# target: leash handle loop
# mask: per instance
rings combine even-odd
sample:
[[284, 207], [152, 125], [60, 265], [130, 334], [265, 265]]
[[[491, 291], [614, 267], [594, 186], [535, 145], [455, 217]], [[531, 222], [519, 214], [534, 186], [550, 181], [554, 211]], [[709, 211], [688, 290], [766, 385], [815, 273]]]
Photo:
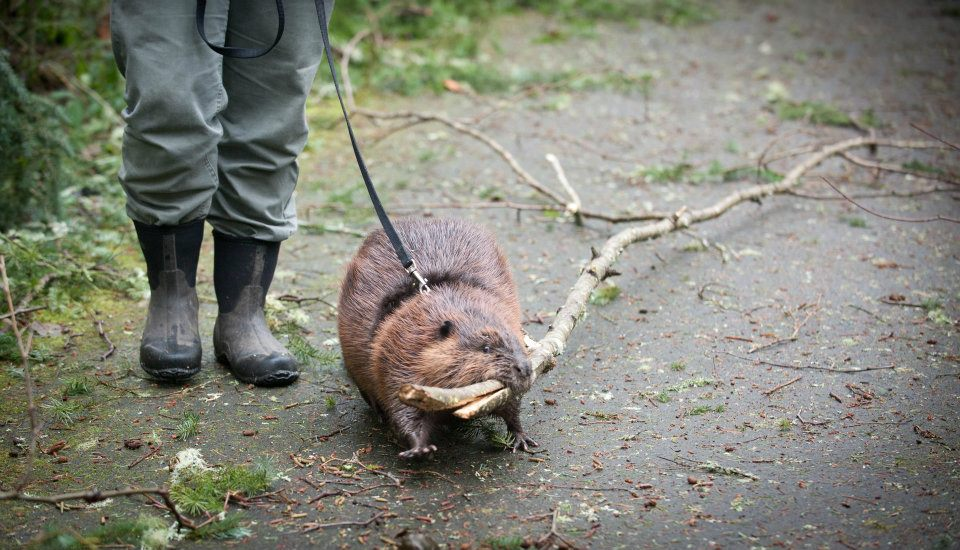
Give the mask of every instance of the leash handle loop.
[[282, 0], [276, 0], [276, 9], [278, 17], [278, 26], [276, 36], [272, 44], [265, 48], [232, 47], [226, 46], [218, 46], [210, 42], [207, 37], [205, 31], [205, 18], [206, 0], [197, 0], [196, 23], [198, 32], [201, 38], [211, 50], [221, 55], [228, 57], [247, 59], [260, 57], [271, 51], [279, 42], [283, 34], [285, 23], [285, 18]]

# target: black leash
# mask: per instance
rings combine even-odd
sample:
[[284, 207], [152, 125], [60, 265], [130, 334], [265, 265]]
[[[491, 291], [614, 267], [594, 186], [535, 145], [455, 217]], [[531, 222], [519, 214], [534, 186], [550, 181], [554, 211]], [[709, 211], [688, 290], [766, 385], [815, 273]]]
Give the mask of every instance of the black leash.
[[[317, 11], [326, 60], [330, 71], [352, 146], [362, 178], [378, 218], [402, 266], [415, 281], [420, 293], [430, 293], [428, 282], [419, 272], [415, 260], [410, 256], [389, 218], [378, 196], [363, 158], [344, 103], [333, 59], [328, 33], [328, 27], [324, 0], [314, 0]], [[283, 32], [285, 19], [282, 0], [276, 0], [278, 19], [278, 31], [273, 44], [266, 48], [246, 48], [217, 46], [208, 41], [205, 34], [204, 25], [205, 0], [197, 0], [197, 10], [196, 21], [199, 34], [206, 44], [214, 51], [227, 57], [244, 58], [253, 58], [263, 56], [274, 48], [279, 42]]]

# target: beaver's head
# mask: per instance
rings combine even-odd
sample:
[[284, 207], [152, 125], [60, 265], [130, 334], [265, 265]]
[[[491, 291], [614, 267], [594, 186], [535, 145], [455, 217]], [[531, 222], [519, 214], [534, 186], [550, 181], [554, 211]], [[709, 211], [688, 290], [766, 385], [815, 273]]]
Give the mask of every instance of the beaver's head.
[[483, 319], [470, 319], [465, 321], [445, 320], [436, 328], [439, 340], [449, 342], [449, 346], [456, 349], [457, 367], [465, 375], [475, 378], [475, 382], [491, 379], [499, 381], [516, 393], [521, 394], [529, 390], [532, 382], [532, 367], [523, 345], [515, 335], [505, 328], [495, 323], [485, 323]]

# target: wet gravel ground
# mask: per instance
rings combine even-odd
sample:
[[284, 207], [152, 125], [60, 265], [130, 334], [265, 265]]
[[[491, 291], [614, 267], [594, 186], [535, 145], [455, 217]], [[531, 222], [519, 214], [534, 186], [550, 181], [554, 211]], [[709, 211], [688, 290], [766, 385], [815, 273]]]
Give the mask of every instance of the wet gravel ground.
[[[541, 445], [536, 454], [504, 452], [475, 431], [450, 430], [433, 460], [411, 463], [397, 459], [398, 448], [335, 363], [319, 361], [290, 389], [262, 390], [236, 385], [210, 357], [193, 390], [161, 388], [128, 376], [115, 385], [162, 397], [144, 398], [103, 386], [94, 418], [52, 438], [69, 438], [75, 450], [51, 489], [165, 482], [167, 460], [183, 447], [199, 447], [209, 463], [233, 463], [267, 456], [285, 474], [267, 498], [248, 503], [253, 535], [237, 544], [246, 547], [389, 547], [409, 533], [420, 533], [452, 549], [526, 541], [594, 548], [681, 547], [960, 547], [958, 519], [960, 368], [960, 241], [955, 223], [895, 223], [862, 212], [811, 176], [796, 196], [782, 196], [740, 206], [720, 219], [628, 249], [617, 264], [619, 296], [608, 304], [591, 306], [557, 365], [522, 399], [525, 428]], [[480, 127], [510, 150], [535, 177], [559, 190], [544, 154], [556, 153], [588, 208], [616, 213], [701, 207], [753, 181], [664, 183], [644, 180], [642, 168], [689, 163], [696, 174], [716, 162], [726, 167], [755, 163], [758, 155], [855, 136], [859, 131], [780, 120], [764, 98], [776, 81], [796, 100], [822, 101], [859, 116], [870, 110], [884, 123], [879, 134], [921, 140], [911, 121], [945, 136], [960, 136], [957, 99], [960, 19], [943, 15], [953, 2], [809, 2], [724, 2], [715, 21], [694, 28], [600, 24], [596, 36], [547, 45], [530, 42], [551, 24], [537, 17], [503, 19], [495, 25], [507, 66], [655, 74], [649, 97], [635, 91], [555, 91], [509, 98], [430, 97], [389, 101], [378, 108], [438, 111], [459, 119], [484, 114]], [[590, 220], [580, 227], [560, 217], [502, 209], [419, 208], [422, 204], [478, 202], [495, 195], [519, 202], [541, 201], [486, 147], [441, 125], [421, 125], [373, 142], [384, 130], [364, 121], [361, 130], [386, 202], [399, 212], [472, 218], [492, 227], [513, 264], [530, 335], [541, 337], [589, 253], [620, 228]], [[334, 305], [340, 272], [361, 240], [347, 233], [300, 233], [286, 245], [274, 291], [301, 301], [313, 332], [307, 339], [322, 350], [337, 351]], [[305, 160], [298, 207], [307, 222], [366, 231], [375, 223], [358, 188], [338, 213], [334, 194], [357, 180], [344, 138], [322, 131]], [[134, 500], [69, 514], [22, 505], [0, 507], [0, 531], [24, 541], [48, 521], [93, 526], [101, 516], [128, 517], [143, 511]], [[950, 189], [949, 182], [869, 171], [835, 159], [817, 170], [856, 194]], [[124, 449], [122, 440], [170, 425], [185, 409], [201, 412], [201, 434], [190, 442], [169, 441], [158, 454], [130, 469], [138, 454]], [[960, 192], [938, 192], [925, 195], [863, 199], [872, 208], [898, 217], [960, 216]], [[958, 173], [958, 153], [881, 150], [876, 159], [900, 164], [916, 159]], [[121, 354], [110, 367], [119, 375], [135, 357], [139, 319], [134, 312], [128, 335], [119, 330], [128, 317], [113, 319]], [[215, 316], [209, 261], [200, 272], [207, 334]], [[770, 165], [784, 173], [794, 158]]]

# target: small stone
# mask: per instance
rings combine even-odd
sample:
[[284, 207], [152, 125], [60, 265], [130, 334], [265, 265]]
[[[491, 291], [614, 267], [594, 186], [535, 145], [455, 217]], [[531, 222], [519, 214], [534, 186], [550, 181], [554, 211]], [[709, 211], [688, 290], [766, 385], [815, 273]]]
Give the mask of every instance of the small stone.
[[557, 404], [557, 401], [554, 399], [545, 399], [544, 402], [547, 405], [553, 406]]
[[256, 430], [248, 429], [249, 430], [245, 430], [242, 432], [242, 436], [251, 437], [257, 434]]
[[699, 481], [698, 479], [692, 476], [688, 476], [687, 480], [688, 484], [692, 485], [696, 485]]
[[128, 439], [124, 440], [124, 447], [131, 450], [135, 450], [140, 448], [143, 444], [142, 440], [138, 438], [134, 438], [132, 439]]

